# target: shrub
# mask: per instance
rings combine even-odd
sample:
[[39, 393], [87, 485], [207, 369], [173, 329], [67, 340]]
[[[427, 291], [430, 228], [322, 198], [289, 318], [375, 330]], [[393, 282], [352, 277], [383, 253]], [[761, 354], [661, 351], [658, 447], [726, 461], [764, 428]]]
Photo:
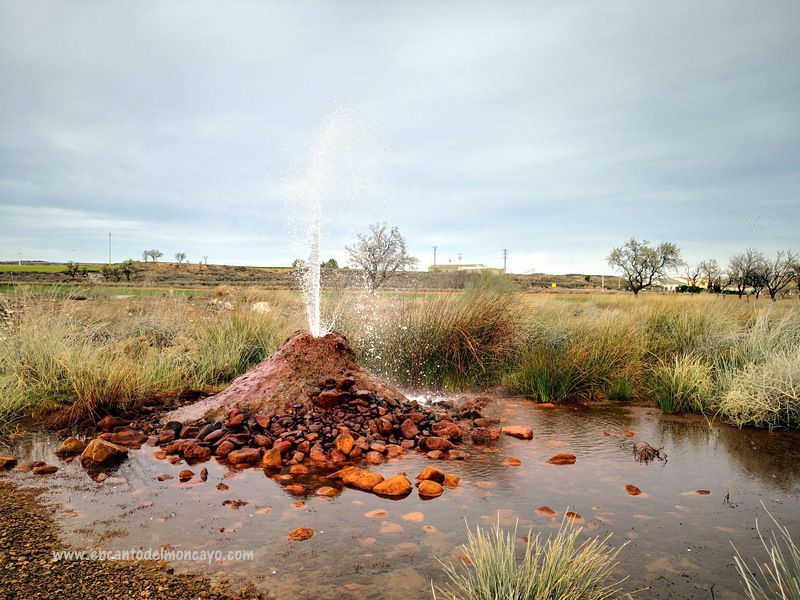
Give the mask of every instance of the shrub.
[[756, 528], [763, 547], [766, 552], [765, 560], [755, 562], [757, 571], [751, 572], [746, 562], [734, 547], [735, 553], [734, 557], [741, 581], [749, 600], [800, 600], [800, 549], [792, 538], [787, 528], [781, 526], [772, 515], [768, 513], [778, 532], [773, 531], [770, 538], [765, 539], [756, 520]]
[[579, 543], [579, 531], [563, 521], [556, 534], [543, 539], [540, 533], [533, 536], [529, 530], [521, 560], [517, 555], [517, 531], [505, 532], [497, 524], [486, 532], [477, 526], [474, 533], [468, 530], [468, 543], [462, 547], [465, 558], [460, 565], [442, 563], [448, 583], [441, 587], [434, 587], [434, 595], [454, 600], [598, 600], [624, 597], [617, 583], [608, 583], [617, 565], [617, 557], [622, 548], [614, 549], [607, 546], [610, 535], [604, 538], [594, 537]]
[[713, 388], [711, 378], [711, 368], [698, 356], [687, 354], [662, 363], [653, 369], [652, 378], [652, 388], [655, 399], [660, 408], [666, 413], [691, 412], [705, 412], [710, 406]]
[[772, 429], [776, 427], [800, 428], [800, 345], [792, 350], [778, 351], [762, 363], [752, 363], [731, 376], [730, 388], [722, 396], [720, 403], [720, 411], [726, 419], [739, 426], [750, 425]]

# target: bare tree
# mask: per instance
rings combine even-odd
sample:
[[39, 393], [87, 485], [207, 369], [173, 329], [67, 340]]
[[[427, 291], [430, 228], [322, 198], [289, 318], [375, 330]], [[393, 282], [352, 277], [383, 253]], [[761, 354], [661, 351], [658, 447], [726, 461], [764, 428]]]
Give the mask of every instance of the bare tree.
[[665, 277], [668, 270], [678, 268], [682, 263], [679, 249], [674, 243], [664, 242], [655, 247], [651, 247], [646, 239], [640, 242], [633, 238], [621, 247], [613, 248], [607, 259], [609, 265], [623, 272], [623, 274], [635, 296], [642, 290], [652, 285], [657, 279]]
[[416, 267], [418, 260], [408, 255], [405, 240], [396, 227], [390, 227], [384, 222], [370, 224], [368, 234], [359, 234], [355, 246], [346, 248], [349, 255], [351, 265], [363, 271], [372, 293], [392, 277], [396, 272]]
[[688, 286], [693, 287], [697, 287], [697, 282], [701, 274], [701, 267], [699, 263], [693, 266], [688, 262], [684, 262], [684, 266], [687, 283]]
[[144, 262], [147, 262], [149, 257], [150, 257], [150, 250], [144, 250], [142, 253], [142, 255]]
[[722, 272], [720, 267], [715, 259], [711, 259], [706, 261], [702, 261], [698, 266], [700, 272], [705, 278], [707, 282], [707, 288], [709, 292], [714, 291], [721, 287], [721, 280]]
[[174, 256], [175, 256], [176, 262], [180, 265], [187, 258], [187, 254], [184, 252], [176, 252]]
[[770, 261], [765, 261], [765, 285], [772, 301], [776, 301], [778, 292], [780, 292], [790, 284], [795, 274], [795, 264], [798, 258], [791, 250], [777, 252], [774, 260]]
[[743, 253], [735, 255], [729, 260], [728, 273], [729, 285], [733, 285], [737, 292], [738, 297], [741, 299], [748, 287], [752, 287], [753, 283], [758, 283], [757, 271], [759, 267], [759, 263], [763, 260], [763, 255], [753, 248], [749, 248]]
[[754, 294], [757, 300], [767, 285], [769, 266], [769, 262], [760, 251], [754, 251], [753, 265], [748, 282], [753, 291]]

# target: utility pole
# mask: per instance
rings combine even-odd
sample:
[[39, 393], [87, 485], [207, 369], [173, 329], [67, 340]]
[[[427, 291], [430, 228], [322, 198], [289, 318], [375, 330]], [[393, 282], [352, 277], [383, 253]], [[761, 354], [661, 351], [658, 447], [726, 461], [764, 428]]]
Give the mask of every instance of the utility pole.
[[601, 291], [605, 290], [604, 289], [604, 275], [601, 275]]
[[460, 252], [458, 255], [458, 264], [461, 265], [462, 259], [462, 255]]
[[503, 273], [507, 273], [507, 265], [508, 249], [503, 249], [503, 262], [504, 260]]
[[112, 264], [112, 234], [113, 233], [109, 232], [108, 237], [108, 248], [109, 252], [108, 263], [109, 265]]
[[433, 266], [435, 267], [437, 264], [437, 254], [438, 246], [433, 246]]

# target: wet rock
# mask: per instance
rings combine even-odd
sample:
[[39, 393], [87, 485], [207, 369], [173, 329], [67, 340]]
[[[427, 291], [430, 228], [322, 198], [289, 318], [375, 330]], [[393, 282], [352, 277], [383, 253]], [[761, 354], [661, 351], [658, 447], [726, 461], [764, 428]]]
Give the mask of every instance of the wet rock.
[[55, 473], [58, 471], [58, 467], [51, 465], [44, 465], [38, 466], [32, 469], [33, 474], [38, 475], [47, 475]]
[[207, 447], [199, 445], [195, 443], [191, 443], [186, 446], [183, 451], [183, 457], [188, 461], [195, 461], [197, 462], [209, 459], [211, 455], [211, 449]]
[[128, 423], [130, 422], [115, 416], [108, 415], [102, 418], [97, 424], [100, 429], [105, 432], [111, 432], [117, 427], [130, 424]]
[[518, 466], [522, 465], [522, 461], [518, 458], [513, 456], [509, 456], [504, 462], [505, 465], [510, 466]]
[[316, 444], [311, 447], [309, 453], [309, 457], [312, 461], [317, 462], [326, 462], [328, 458], [321, 444]]
[[460, 477], [454, 474], [446, 474], [442, 485], [450, 489], [456, 489], [459, 485]]
[[0, 471], [5, 471], [10, 470], [17, 466], [17, 460], [12, 456], [4, 455], [0, 457]]
[[243, 414], [239, 413], [232, 416], [224, 423], [224, 427], [230, 429], [241, 426], [244, 423], [245, 417]]
[[454, 442], [460, 441], [462, 439], [463, 433], [460, 427], [449, 421], [441, 421], [433, 424], [431, 427], [431, 431], [434, 436], [444, 437]]
[[699, 490], [695, 490], [695, 492], [694, 493], [698, 495], [710, 495], [711, 493], [711, 491], [710, 490], [700, 489]]
[[411, 439], [416, 437], [420, 432], [417, 426], [413, 420], [408, 418], [403, 421], [400, 427], [403, 436], [407, 439]]
[[74, 456], [82, 453], [86, 447], [86, 443], [75, 437], [69, 437], [64, 441], [56, 452], [57, 456], [64, 457]]
[[418, 490], [420, 495], [426, 497], [434, 498], [443, 495], [443, 488], [440, 484], [435, 481], [429, 480], [424, 480], [419, 483]]
[[161, 482], [173, 479], [173, 476], [169, 474], [163, 473], [158, 475], [157, 475], [156, 479]]
[[388, 534], [403, 533], [404, 531], [403, 527], [398, 524], [389, 522], [384, 522], [378, 531], [383, 534]]
[[206, 468], [202, 468], [200, 472], [200, 478], [203, 482], [207, 481], [208, 477], [208, 469]]
[[391, 434], [393, 429], [392, 423], [388, 419], [384, 418], [377, 419], [377, 424], [378, 432], [382, 435], [386, 436]]
[[539, 515], [549, 517], [553, 517], [557, 515], [557, 513], [547, 506], [541, 506], [536, 509], [536, 511]]
[[128, 450], [123, 447], [99, 438], [92, 439], [81, 454], [81, 462], [85, 464], [87, 463], [102, 464], [115, 460], [121, 459], [127, 456]]
[[187, 482], [189, 481], [194, 477], [195, 473], [189, 469], [185, 469], [180, 471], [178, 476], [180, 481], [183, 482]]
[[253, 435], [253, 443], [256, 447], [265, 448], [270, 448], [273, 442], [272, 439], [265, 435], [259, 434]]
[[267, 468], [281, 468], [282, 462], [281, 454], [278, 448], [273, 447], [264, 454], [261, 460], [261, 466]]
[[232, 452], [237, 448], [234, 443], [230, 441], [226, 440], [221, 443], [217, 448], [215, 454], [217, 457], [224, 458], [228, 456]]
[[339, 494], [339, 490], [331, 486], [322, 486], [315, 491], [316, 495], [326, 497], [333, 497]]
[[559, 453], [551, 457], [547, 462], [548, 464], [559, 465], [570, 465], [575, 463], [576, 459], [575, 455], [570, 454], [566, 453]]
[[374, 493], [389, 496], [404, 496], [412, 491], [412, 485], [404, 473], [398, 473], [398, 474], [383, 481], [374, 486], [372, 490]]
[[368, 518], [382, 518], [387, 516], [387, 512], [382, 509], [375, 509], [365, 513], [364, 516]]
[[471, 429], [470, 436], [474, 445], [485, 445], [497, 440], [496, 436], [491, 428], [478, 427]]
[[331, 390], [324, 390], [312, 400], [316, 405], [323, 409], [329, 410], [345, 403], [353, 397], [351, 393], [340, 390], [333, 389]]
[[438, 468], [430, 466], [426, 466], [423, 471], [415, 478], [420, 481], [429, 480], [442, 484], [445, 480], [446, 474]]
[[288, 535], [288, 540], [293, 541], [304, 541], [314, 536], [315, 533], [313, 529], [305, 527], [300, 527], [291, 531]]
[[532, 429], [522, 426], [506, 426], [501, 429], [502, 433], [506, 435], [520, 439], [527, 440], [531, 440], [533, 436], [533, 432]]
[[309, 473], [309, 468], [302, 464], [295, 464], [289, 470], [290, 474], [295, 475], [305, 475]]
[[256, 464], [261, 458], [261, 450], [258, 448], [242, 448], [231, 452], [227, 455], [227, 459], [230, 463], [238, 465], [245, 464]]
[[452, 443], [447, 439], [443, 437], [429, 437], [424, 440], [425, 448], [430, 451], [447, 451], [454, 447]]
[[371, 451], [366, 454], [366, 461], [370, 464], [376, 465], [384, 462], [384, 458], [383, 455], [376, 451]]
[[225, 430], [218, 428], [211, 432], [206, 435], [202, 440], [206, 442], [213, 443], [219, 440], [226, 434]]
[[220, 491], [225, 491], [229, 490], [229, 486], [224, 483], [221, 482], [216, 485], [216, 489]]
[[367, 470], [356, 468], [345, 470], [341, 477], [343, 483], [352, 487], [366, 491], [372, 491], [375, 486], [384, 480], [382, 475]]
[[353, 449], [355, 445], [355, 441], [353, 437], [348, 433], [346, 434], [341, 434], [336, 438], [335, 443], [335, 448], [339, 451], [345, 455], [349, 455]]
[[442, 451], [438, 450], [434, 450], [426, 453], [426, 456], [430, 459], [434, 460], [438, 460], [443, 459], [445, 455]]
[[583, 518], [579, 513], [570, 511], [571, 512], [567, 512], [565, 516], [568, 520], [572, 522], [577, 521], [581, 521], [584, 519]]
[[636, 486], [631, 484], [627, 484], [625, 487], [628, 494], [632, 496], [636, 496], [641, 494], [642, 493], [640, 489]]
[[171, 429], [165, 429], [158, 433], [156, 444], [164, 446], [173, 442], [175, 438], [175, 432]]
[[222, 506], [228, 506], [235, 510], [237, 510], [242, 507], [247, 505], [248, 503], [246, 500], [230, 499], [222, 502]]
[[292, 494], [300, 495], [305, 494], [306, 490], [305, 486], [298, 484], [291, 484], [284, 487], [286, 491]]
[[403, 454], [405, 454], [406, 450], [400, 446], [393, 444], [386, 445], [385, 455], [387, 459], [392, 459], [397, 457]]
[[424, 520], [424, 514], [421, 512], [410, 512], [402, 515], [402, 519], [411, 522], [420, 522]]

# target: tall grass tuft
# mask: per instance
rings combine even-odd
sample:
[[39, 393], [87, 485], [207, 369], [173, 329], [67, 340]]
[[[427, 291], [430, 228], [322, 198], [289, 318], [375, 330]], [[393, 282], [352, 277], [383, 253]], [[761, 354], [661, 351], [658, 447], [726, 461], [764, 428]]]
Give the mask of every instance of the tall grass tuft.
[[800, 600], [800, 550], [787, 529], [779, 524], [772, 515], [768, 513], [776, 528], [766, 540], [756, 522], [756, 528], [766, 555], [764, 559], [754, 562], [758, 571], [752, 572], [736, 548], [734, 557], [741, 581], [749, 600]]
[[434, 596], [455, 600], [597, 600], [625, 597], [618, 583], [609, 583], [617, 564], [617, 557], [622, 548], [613, 549], [607, 545], [610, 535], [605, 538], [595, 537], [579, 542], [578, 538], [580, 531], [563, 521], [557, 532], [543, 539], [540, 533], [533, 536], [529, 530], [521, 558], [517, 551], [517, 530], [505, 532], [497, 525], [486, 531], [477, 526], [474, 532], [468, 529], [468, 542], [463, 547], [464, 558], [459, 565], [441, 563], [448, 581], [444, 586], [434, 588]]
[[733, 377], [729, 388], [722, 396], [720, 402], [720, 411], [730, 421], [739, 426], [749, 425], [770, 428], [800, 428], [800, 344], [794, 349], [776, 352], [761, 363], [753, 363], [738, 371]]
[[497, 382], [514, 353], [519, 334], [519, 307], [516, 292], [485, 286], [480, 286], [456, 295], [431, 294], [374, 300], [367, 317], [356, 325], [351, 318], [339, 321], [366, 366], [398, 383], [419, 387], [428, 386], [456, 389], [479, 387]]
[[655, 399], [660, 408], [667, 413], [695, 412], [704, 413], [711, 409], [713, 386], [711, 379], [711, 368], [698, 356], [690, 354], [675, 357], [670, 361], [665, 361], [655, 367], [652, 374], [652, 386]]

